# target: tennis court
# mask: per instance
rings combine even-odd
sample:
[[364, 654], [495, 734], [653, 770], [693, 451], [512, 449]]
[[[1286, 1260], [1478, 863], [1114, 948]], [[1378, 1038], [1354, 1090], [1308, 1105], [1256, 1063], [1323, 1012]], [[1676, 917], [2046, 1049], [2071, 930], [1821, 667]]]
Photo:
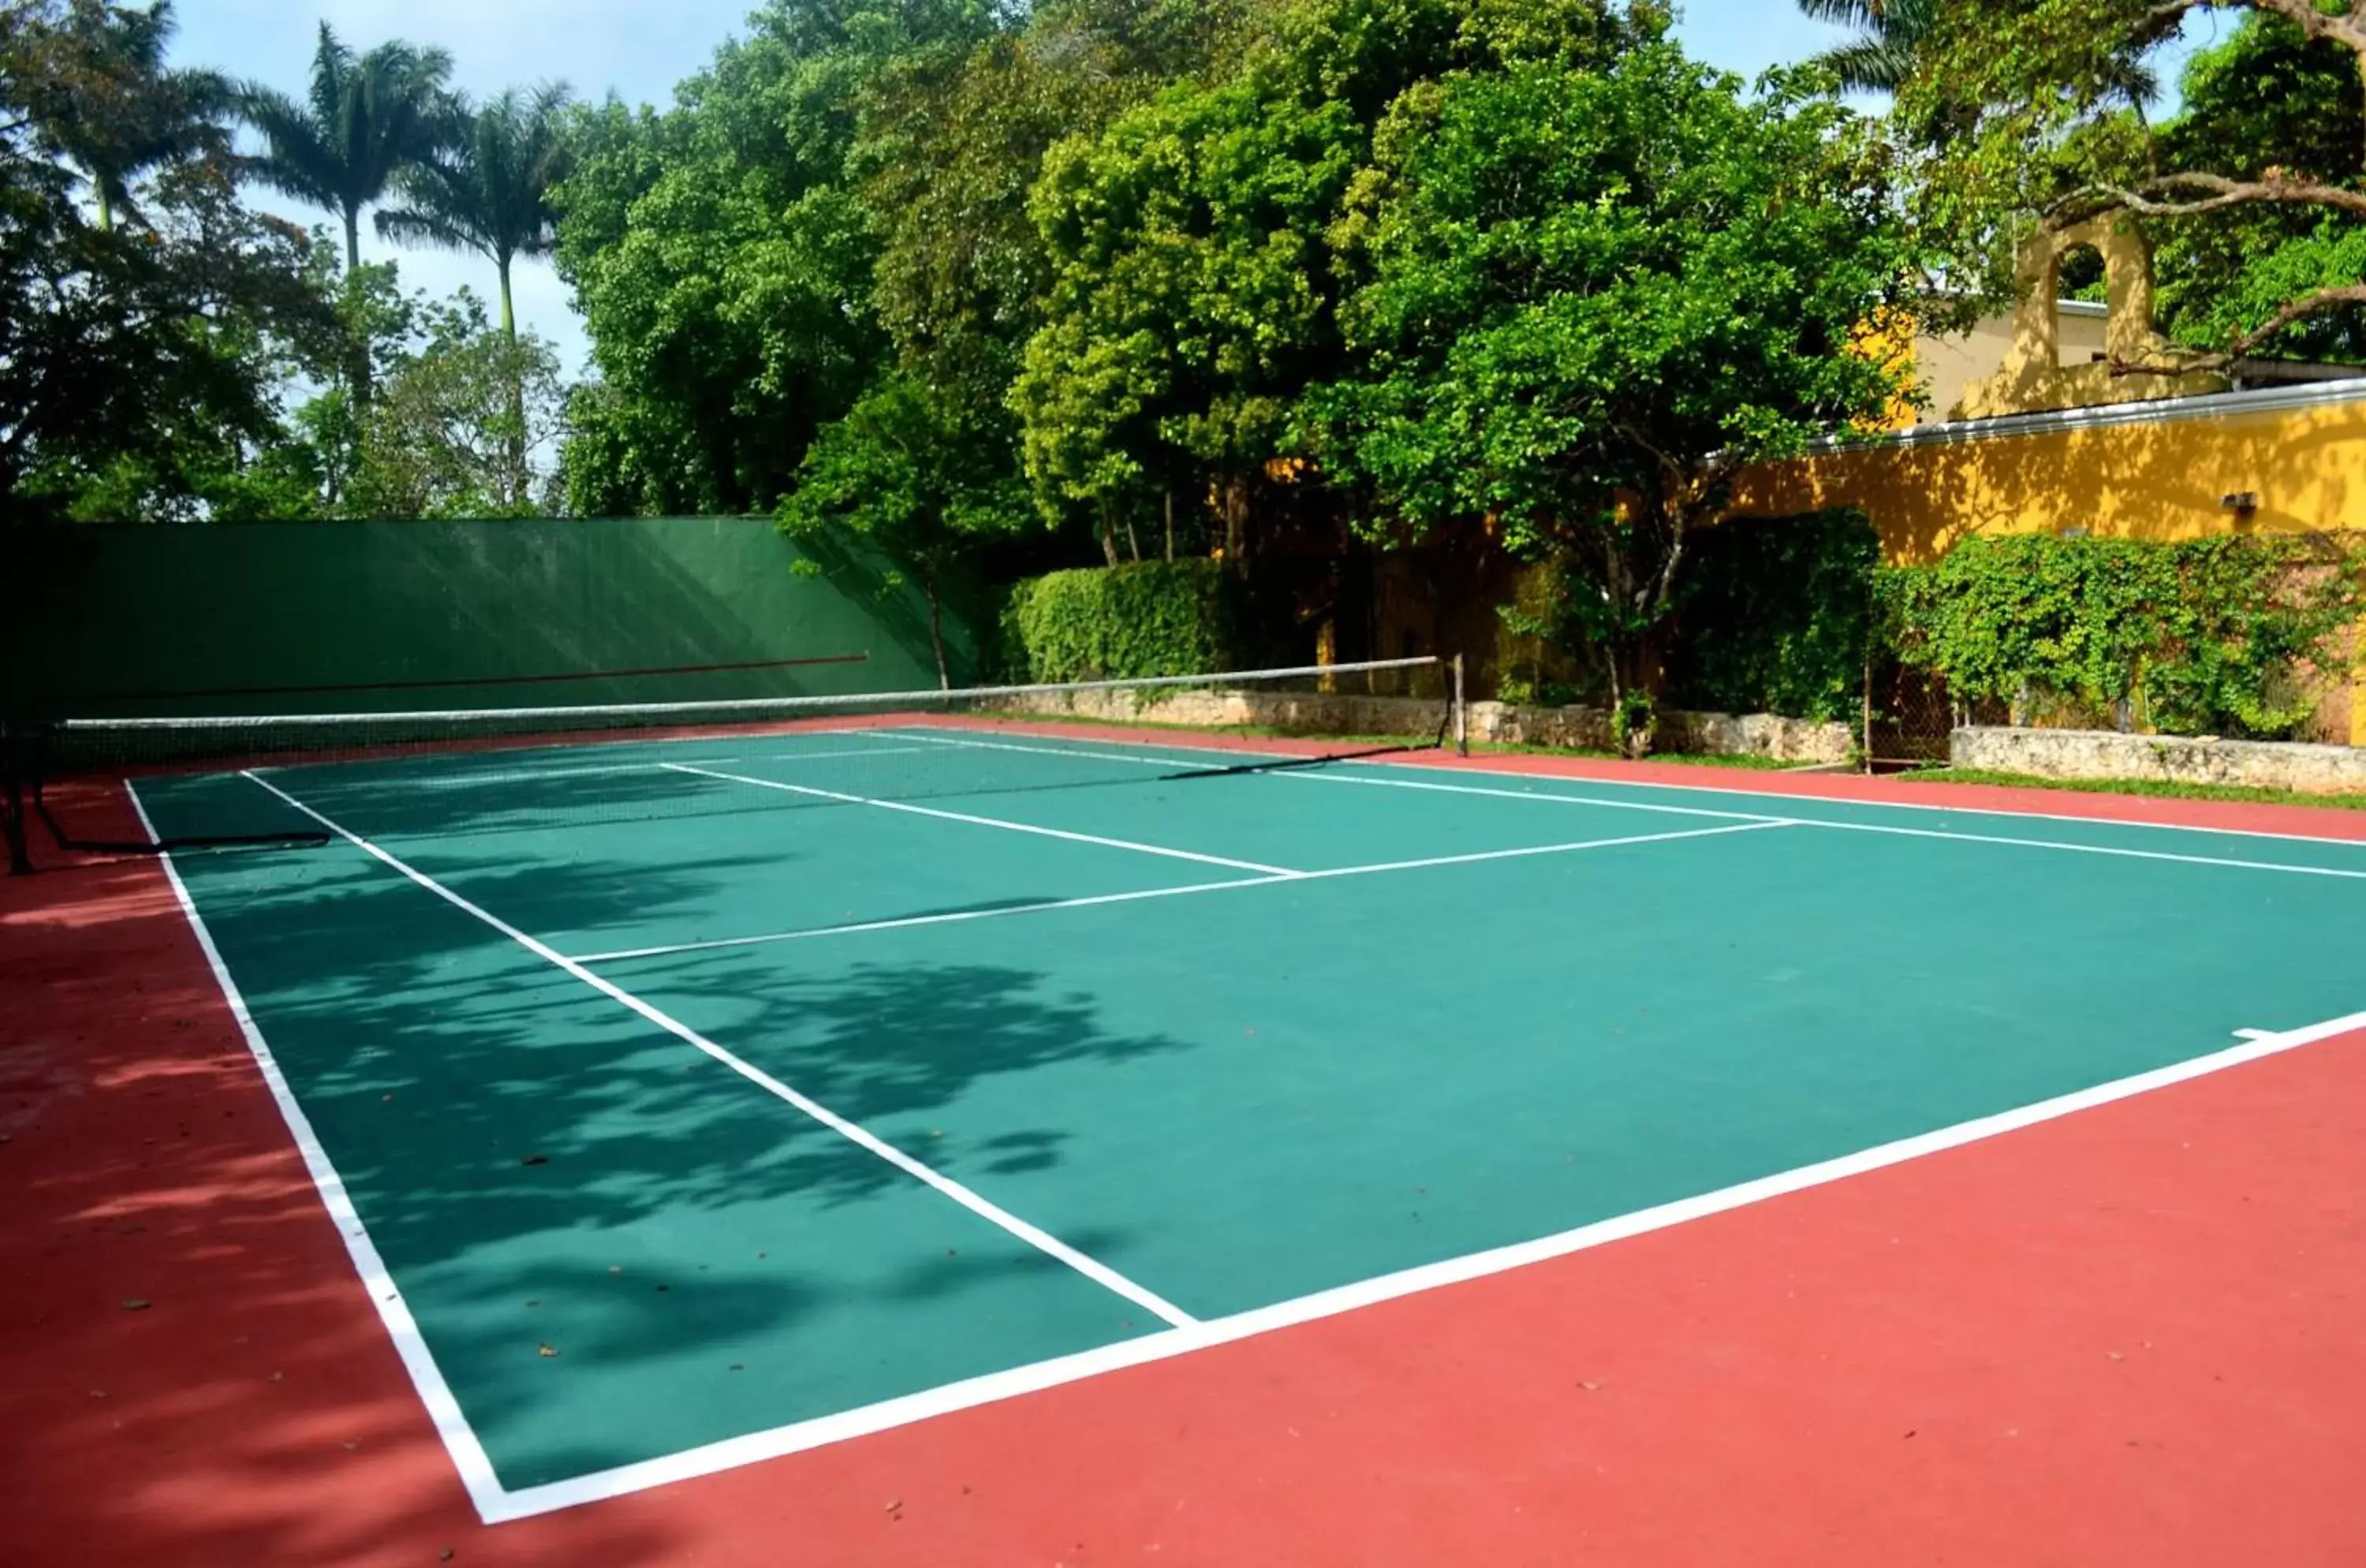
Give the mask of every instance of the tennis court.
[[150, 832], [169, 842], [252, 813], [320, 842], [173, 858], [175, 882], [452, 1461], [487, 1521], [540, 1514], [1112, 1372], [1570, 1253], [2070, 1113], [2360, 1027], [2356, 945], [2366, 922], [2366, 842], [1754, 791], [1731, 775], [1685, 786], [1562, 776], [1452, 757], [1313, 755], [1285, 744], [918, 711], [495, 750], [448, 748], [144, 776], [131, 785]]

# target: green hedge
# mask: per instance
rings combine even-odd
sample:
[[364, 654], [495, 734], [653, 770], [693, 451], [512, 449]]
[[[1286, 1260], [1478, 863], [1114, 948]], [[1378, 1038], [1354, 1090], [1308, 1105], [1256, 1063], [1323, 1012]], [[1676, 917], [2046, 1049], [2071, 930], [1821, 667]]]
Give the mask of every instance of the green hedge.
[[1879, 552], [1878, 535], [1862, 513], [1850, 509], [1795, 517], [1735, 519], [1696, 535], [1688, 573], [1681, 581], [1676, 632], [1670, 652], [1666, 702], [1673, 707], [1738, 713], [1765, 712], [1820, 721], [1853, 719], [1859, 714]]
[[2341, 633], [2366, 610], [2366, 561], [2357, 550], [2326, 538], [2231, 536], [2180, 545], [2027, 535], [1967, 540], [1929, 568], [1885, 570], [1879, 576], [1885, 635], [1905, 662], [1941, 674], [1957, 703], [2009, 705], [2022, 721], [2036, 717], [2177, 733], [2283, 739], [2300, 732], [2317, 706], [2308, 664], [2341, 665]]
[[1233, 666], [1236, 619], [1234, 585], [1220, 563], [1211, 560], [1140, 562], [1110, 568], [1057, 571], [1017, 584], [1002, 617], [1003, 656], [1013, 678], [1042, 682], [1132, 678], [1193, 673]]

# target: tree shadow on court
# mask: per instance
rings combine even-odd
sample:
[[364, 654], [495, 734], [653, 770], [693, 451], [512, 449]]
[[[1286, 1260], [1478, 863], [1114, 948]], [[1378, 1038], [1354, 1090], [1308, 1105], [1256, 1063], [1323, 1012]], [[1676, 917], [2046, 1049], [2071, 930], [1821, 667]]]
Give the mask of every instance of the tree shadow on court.
[[[744, 819], [862, 810], [863, 800], [917, 801], [1100, 791], [1229, 776], [1237, 767], [1177, 756], [1166, 770], [1077, 748], [1052, 757], [1032, 752], [947, 748], [914, 754], [858, 730], [752, 731], [655, 743], [624, 740], [512, 750], [459, 750], [261, 771], [268, 783], [354, 833], [379, 841], [495, 838], [585, 829], [616, 831], [640, 822], [682, 818]], [[272, 790], [233, 771], [152, 777], [141, 783], [141, 795], [161, 838], [173, 841], [310, 837], [324, 831], [320, 822]], [[667, 763], [735, 769], [751, 776], [809, 785], [862, 801], [806, 795], [683, 772]], [[855, 751], [803, 759], [816, 745], [876, 745], [876, 756]]]
[[0, 1472], [9, 1476], [7, 1535], [28, 1561], [137, 1562], [161, 1568], [276, 1563], [579, 1562], [637, 1568], [679, 1561], [713, 1532], [686, 1510], [587, 1511], [488, 1531], [479, 1524], [266, 1094], [171, 892], [152, 863], [54, 865], [42, 875], [0, 884], [0, 943], [10, 982], [9, 1028], [0, 1031], [0, 1132], [6, 1135], [11, 1201], [0, 1210], [0, 1274], [10, 1280], [10, 1332], [0, 1339]]
[[[995, 1369], [994, 1353], [959, 1346], [975, 1321], [1011, 1317], [1013, 1270], [1069, 1285], [1067, 1271], [672, 1033], [359, 854], [338, 851], [298, 858], [220, 857], [186, 872], [214, 936], [280, 1066], [476, 1427], [512, 1486], [561, 1479]], [[1008, 964], [827, 962], [752, 987], [702, 976], [700, 1026], [850, 1122], [924, 1118], [987, 1077], [1073, 1062], [1124, 1063], [1182, 1043], [1105, 1030], [1090, 999], [1051, 991], [1044, 975]], [[467, 894], [497, 914], [565, 910], [570, 925], [596, 924], [709, 897], [717, 884], [781, 860], [772, 854], [655, 869], [594, 861], [535, 863], [468, 877]], [[972, 1148], [955, 1132], [906, 1152], [989, 1177], [1055, 1167], [1068, 1132], [1056, 1125], [997, 1132]], [[759, 1358], [816, 1334], [833, 1349], [817, 1367], [761, 1366]], [[1124, 1300], [1079, 1284], [1113, 1338], [1144, 1314]], [[916, 1339], [901, 1348], [844, 1337], [865, 1314]], [[1123, 1247], [1122, 1235], [1063, 1235], [1089, 1253]], [[839, 1378], [839, 1368], [884, 1360], [905, 1366]], [[234, 1244], [243, 1221], [226, 1214], [213, 1225]], [[619, 1418], [614, 1400], [652, 1414]], [[625, 981], [660, 1007], [665, 992]]]

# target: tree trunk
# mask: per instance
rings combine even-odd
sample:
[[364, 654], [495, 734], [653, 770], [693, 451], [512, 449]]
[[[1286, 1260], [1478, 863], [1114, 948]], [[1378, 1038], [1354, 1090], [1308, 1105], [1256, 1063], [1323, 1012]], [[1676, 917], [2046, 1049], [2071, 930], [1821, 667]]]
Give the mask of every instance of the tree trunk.
[[952, 690], [944, 643], [938, 577], [934, 569], [929, 569], [922, 573], [922, 584], [929, 609], [931, 643], [941, 690]]
[[[372, 400], [374, 379], [366, 329], [355, 345], [348, 370], [356, 418], [366, 415]], [[358, 208], [347, 209], [344, 214], [347, 265], [345, 286], [349, 291], [355, 288], [360, 263], [358, 245]]]
[[1641, 631], [1613, 632], [1604, 655], [1610, 683], [1614, 744], [1628, 758], [1640, 758], [1650, 755], [1656, 746], [1660, 698], [1664, 685], [1664, 659], [1668, 623], [1664, 620]]
[[1105, 507], [1100, 517], [1098, 532], [1107, 565], [1112, 569], [1121, 564], [1112, 520]]
[[1247, 488], [1245, 482], [1229, 475], [1220, 482], [1221, 503], [1225, 528], [1225, 555], [1228, 567], [1237, 576], [1246, 576], [1248, 544], [1246, 534], [1247, 513]]
[[1175, 497], [1171, 485], [1165, 491], [1165, 559], [1171, 564], [1176, 558]]
[[1144, 560], [1137, 530], [1130, 513], [1126, 524], [1126, 530], [1132, 560], [1137, 564]]
[[510, 429], [508, 457], [509, 479], [513, 490], [512, 510], [523, 513], [532, 489], [526, 468], [526, 436], [523, 379], [524, 368], [516, 355], [517, 336], [513, 299], [511, 257], [504, 254], [497, 257], [502, 331], [512, 354], [509, 396]]

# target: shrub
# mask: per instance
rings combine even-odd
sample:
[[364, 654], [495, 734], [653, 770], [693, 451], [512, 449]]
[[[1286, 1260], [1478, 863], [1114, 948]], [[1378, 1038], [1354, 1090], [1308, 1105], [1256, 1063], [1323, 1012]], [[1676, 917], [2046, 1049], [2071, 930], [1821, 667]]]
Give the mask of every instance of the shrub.
[[1679, 593], [1678, 630], [1669, 660], [1667, 701], [1673, 706], [1739, 713], [1765, 712], [1820, 721], [1852, 719], [1860, 712], [1880, 541], [1869, 520], [1852, 509], [1800, 516], [1734, 519], [1696, 534], [1690, 574]]
[[1879, 580], [1886, 632], [1903, 661], [1941, 674], [1957, 704], [2008, 704], [2022, 717], [2043, 711], [2081, 721], [2179, 733], [2286, 739], [2301, 730], [2315, 710], [2315, 668], [2340, 666], [2338, 639], [2366, 607], [2366, 559], [2327, 538], [2236, 536], [2178, 545], [2026, 535], [1966, 540], [1932, 567], [1886, 570]]
[[1003, 652], [1014, 678], [1041, 682], [1117, 679], [1195, 673], [1228, 668], [1234, 661], [1234, 596], [1233, 583], [1216, 560], [1145, 561], [1109, 568], [1057, 571], [1021, 582], [1014, 589], [1003, 617]]

